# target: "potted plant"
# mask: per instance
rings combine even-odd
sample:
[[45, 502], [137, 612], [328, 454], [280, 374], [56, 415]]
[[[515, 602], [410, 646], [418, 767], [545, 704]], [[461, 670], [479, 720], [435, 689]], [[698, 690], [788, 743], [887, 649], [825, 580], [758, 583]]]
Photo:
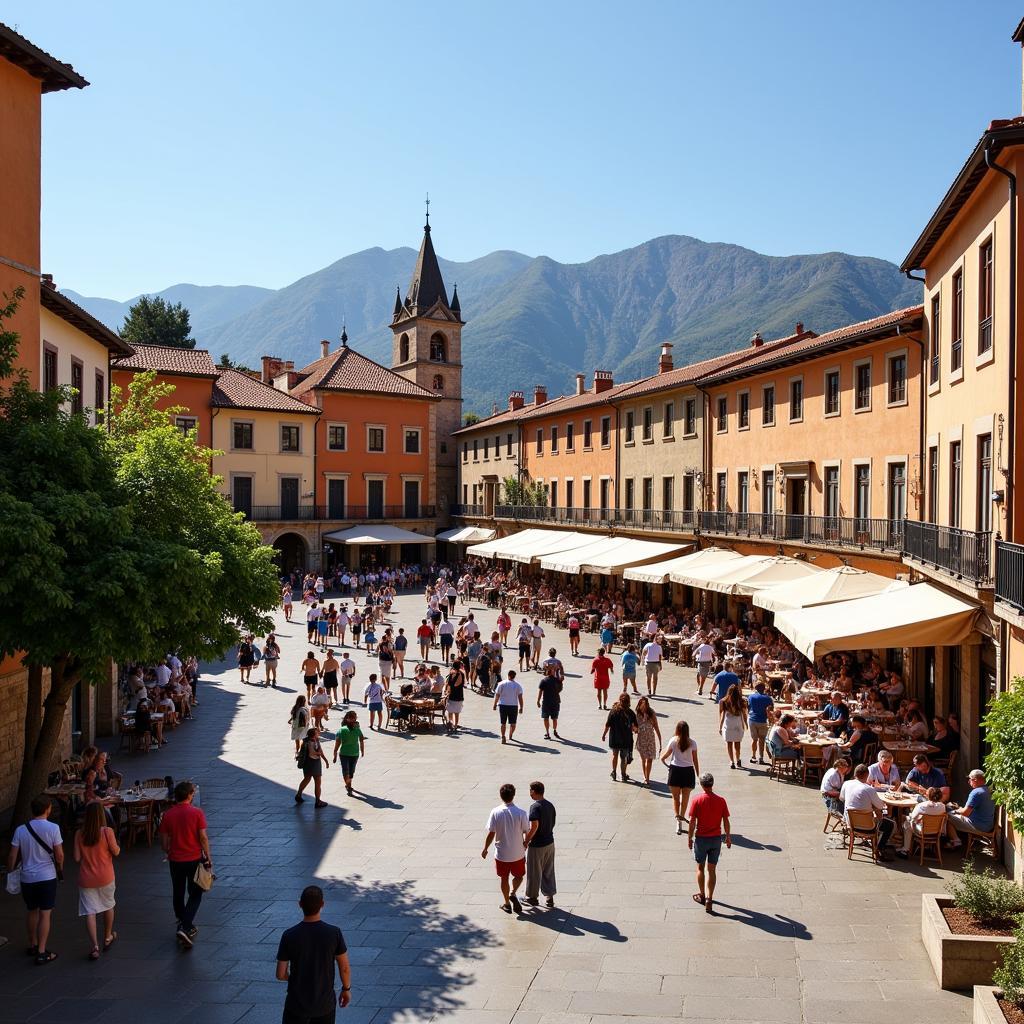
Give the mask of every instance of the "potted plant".
[[1014, 933], [1015, 943], [1004, 949], [1002, 965], [993, 972], [993, 987], [976, 986], [974, 992], [973, 1024], [1024, 1024], [1024, 918], [1019, 918]]
[[1017, 914], [1024, 913], [1024, 888], [990, 870], [977, 872], [971, 861], [966, 861], [961, 874], [950, 881], [947, 887], [948, 895], [924, 894], [922, 898], [922, 939], [941, 988], [955, 990], [991, 984], [994, 970], [1002, 961], [1003, 950], [1015, 943], [1014, 932]]

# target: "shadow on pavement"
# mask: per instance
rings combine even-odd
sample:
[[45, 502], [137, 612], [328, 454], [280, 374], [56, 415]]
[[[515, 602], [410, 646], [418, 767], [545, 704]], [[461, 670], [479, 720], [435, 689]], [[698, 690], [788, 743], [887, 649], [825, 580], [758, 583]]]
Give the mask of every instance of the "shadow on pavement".
[[[812, 940], [812, 934], [802, 923], [780, 915], [770, 915], [725, 903], [716, 898], [713, 902], [712, 916], [735, 921], [776, 936], [806, 941]], [[731, 914], [722, 913], [722, 908], [733, 911]]]

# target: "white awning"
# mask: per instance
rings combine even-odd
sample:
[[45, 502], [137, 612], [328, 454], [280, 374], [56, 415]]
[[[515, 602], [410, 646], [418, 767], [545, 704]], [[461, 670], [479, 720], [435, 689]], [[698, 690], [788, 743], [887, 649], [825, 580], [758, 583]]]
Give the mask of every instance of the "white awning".
[[424, 543], [433, 545], [436, 538], [388, 525], [362, 525], [339, 531], [323, 534], [324, 541], [354, 545]]
[[984, 611], [979, 605], [952, 595], [928, 583], [918, 583], [902, 589], [842, 603], [780, 612], [775, 618], [775, 625], [803, 654], [812, 659], [832, 651], [937, 646], [956, 646], [978, 634], [988, 632]]
[[742, 568], [759, 565], [766, 561], [769, 556], [757, 555], [740, 555], [736, 558], [727, 560], [716, 560], [710, 564], [688, 567], [682, 571], [673, 571], [669, 574], [672, 582], [701, 589], [711, 589], [711, 583], [719, 577]]
[[786, 582], [819, 574], [823, 571], [806, 561], [782, 555], [763, 559], [760, 565], [740, 566], [724, 573], [709, 582], [707, 589], [738, 596], [750, 597], [759, 590]]
[[526, 564], [538, 560], [544, 556], [556, 553], [560, 555], [570, 554], [578, 549], [589, 548], [597, 541], [609, 538], [600, 538], [593, 534], [586, 534], [575, 532], [541, 531], [549, 536], [533, 539], [530, 544], [504, 556], [511, 560]]
[[439, 541], [446, 541], [450, 543], [456, 543], [473, 544], [491, 540], [495, 535], [495, 530], [471, 526], [449, 529], [437, 535], [435, 539]]
[[548, 529], [530, 528], [508, 536], [467, 548], [467, 555], [502, 558], [528, 563], [536, 557], [555, 551], [591, 542], [595, 535], [591, 534], [582, 534], [575, 531], [561, 531]]
[[682, 543], [656, 542], [626, 537], [603, 537], [594, 539], [592, 543], [583, 547], [554, 553], [541, 560], [542, 568], [569, 574], [588, 573], [604, 575], [618, 575], [627, 567], [643, 563], [652, 558], [662, 557], [689, 546]]
[[673, 573], [684, 573], [688, 570], [700, 567], [709, 568], [713, 565], [723, 565], [728, 561], [741, 557], [738, 553], [732, 550], [713, 546], [665, 561], [649, 564], [645, 564], [626, 569], [623, 574], [625, 579], [649, 583], [667, 583]]
[[492, 540], [467, 548], [467, 555], [472, 555], [480, 557], [501, 557], [500, 552], [507, 550], [515, 550], [520, 546], [527, 546], [534, 539], [549, 532], [541, 529], [526, 529], [506, 536]]
[[753, 595], [753, 604], [774, 612], [850, 601], [893, 590], [906, 589], [907, 583], [849, 566], [843, 565], [822, 571], [816, 575], [801, 578], [763, 589]]

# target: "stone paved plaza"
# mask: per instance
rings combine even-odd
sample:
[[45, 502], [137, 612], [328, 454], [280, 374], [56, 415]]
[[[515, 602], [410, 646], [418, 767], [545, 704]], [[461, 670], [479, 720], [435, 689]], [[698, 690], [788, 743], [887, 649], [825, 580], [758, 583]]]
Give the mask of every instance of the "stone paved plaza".
[[[500, 746], [491, 700], [469, 693], [462, 736], [369, 734], [354, 798], [347, 798], [336, 768], [324, 782], [329, 808], [296, 807], [291, 797], [297, 778], [286, 716], [301, 681], [298, 665], [306, 649], [304, 624], [282, 624], [282, 691], [241, 686], [234, 668], [209, 665], [201, 683], [199, 717], [170, 735], [170, 744], [154, 755], [114, 756], [127, 781], [167, 773], [199, 782], [219, 881], [200, 908], [197, 947], [185, 955], [176, 949], [166, 867], [158, 846], [126, 849], [118, 862], [118, 943], [99, 963], [88, 963], [85, 930], [78, 920], [74, 866], [63, 884], [51, 944], [61, 959], [39, 969], [24, 955], [21, 899], [0, 899], [0, 932], [11, 940], [0, 952], [0, 1021], [255, 1024], [280, 1020], [285, 987], [273, 979], [280, 930], [298, 920], [297, 895], [304, 885], [316, 880], [328, 891], [324, 918], [343, 927], [353, 962], [354, 1001], [337, 1019], [352, 1024], [431, 1020], [483, 1024], [652, 1024], [669, 1020], [945, 1023], [970, 1019], [970, 997], [938, 991], [920, 941], [920, 893], [941, 891], [948, 873], [932, 865], [852, 863], [822, 835], [824, 812], [816, 791], [729, 769], [713, 704], [694, 698], [693, 672], [671, 666], [663, 674], [657, 708], [666, 738], [680, 716], [690, 720], [704, 770], [712, 769], [731, 810], [736, 842], [721, 858], [717, 913], [711, 918], [692, 902], [693, 866], [684, 838], [676, 838], [664, 768], [655, 763], [655, 789], [611, 781], [588, 669], [598, 638], [585, 634], [580, 659], [569, 658], [565, 632], [545, 626], [567, 667], [560, 742], [546, 742], [533, 702], [536, 673], [525, 673], [528, 711], [515, 745]], [[480, 859], [486, 818], [502, 782], [515, 782], [523, 804], [532, 778], [542, 779], [557, 810], [557, 910], [529, 910], [520, 919], [501, 913], [493, 864]], [[422, 599], [403, 595], [392, 617], [411, 634], [419, 623]], [[359, 654], [356, 693], [376, 661]], [[473, 605], [481, 625], [490, 628], [495, 612]]]

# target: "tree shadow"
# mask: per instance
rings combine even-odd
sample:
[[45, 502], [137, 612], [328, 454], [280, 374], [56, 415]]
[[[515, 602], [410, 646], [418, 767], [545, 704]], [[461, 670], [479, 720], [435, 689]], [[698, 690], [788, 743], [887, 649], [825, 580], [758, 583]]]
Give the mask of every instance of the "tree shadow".
[[[812, 933], [802, 923], [781, 915], [770, 915], [726, 903], [715, 898], [710, 914], [727, 920], [733, 920], [772, 935], [806, 941], [813, 939]], [[730, 914], [721, 913], [721, 907], [735, 912]]]
[[531, 908], [529, 912], [525, 910], [520, 916], [531, 923], [570, 936], [592, 935], [616, 943], [628, 942], [628, 936], [624, 935], [614, 923], [585, 917], [575, 912], [558, 908], [550, 909]]

